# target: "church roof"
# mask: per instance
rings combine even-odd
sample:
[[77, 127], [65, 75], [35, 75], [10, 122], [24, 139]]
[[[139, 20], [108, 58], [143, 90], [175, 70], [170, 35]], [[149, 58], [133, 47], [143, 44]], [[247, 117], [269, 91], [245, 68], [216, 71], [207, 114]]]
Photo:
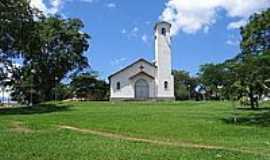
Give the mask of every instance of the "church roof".
[[155, 67], [156, 68], [155, 64], [148, 61], [142, 58], [138, 59], [138, 60], [134, 62], [122, 69], [114, 73], [107, 78], [112, 79], [110, 78], [116, 75], [121, 72], [122, 72], [136, 64], [140, 62], [144, 62], [150, 65], [151, 66]]

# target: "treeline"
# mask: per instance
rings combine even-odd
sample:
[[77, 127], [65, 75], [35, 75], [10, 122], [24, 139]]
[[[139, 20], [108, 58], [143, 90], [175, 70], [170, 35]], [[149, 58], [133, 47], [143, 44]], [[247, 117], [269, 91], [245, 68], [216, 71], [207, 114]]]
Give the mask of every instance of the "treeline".
[[175, 94], [177, 99], [198, 98], [198, 95], [208, 99], [217, 99], [238, 100], [249, 105], [254, 109], [259, 105], [258, 101], [269, 94], [270, 70], [270, 8], [267, 11], [251, 16], [247, 25], [241, 28], [241, 32], [242, 40], [240, 45], [241, 51], [235, 58], [229, 59], [222, 63], [218, 64], [208, 64], [202, 65], [197, 77], [192, 77], [187, 73], [183, 71], [174, 71], [175, 81]]
[[109, 84], [104, 80], [102, 80], [98, 79], [98, 74], [95, 72], [83, 72], [71, 78], [71, 82], [66, 84], [61, 83], [57, 85], [58, 86], [54, 89], [52, 93], [56, 100], [80, 100], [82, 101], [87, 100], [102, 101], [109, 100]]

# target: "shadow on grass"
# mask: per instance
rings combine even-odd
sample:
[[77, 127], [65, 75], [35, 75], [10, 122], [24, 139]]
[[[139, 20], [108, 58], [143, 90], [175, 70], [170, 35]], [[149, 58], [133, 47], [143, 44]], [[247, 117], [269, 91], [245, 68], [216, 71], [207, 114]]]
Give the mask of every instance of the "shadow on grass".
[[232, 117], [228, 118], [224, 118], [223, 121], [228, 124], [245, 125], [254, 125], [264, 127], [270, 127], [270, 111], [268, 107], [267, 110], [260, 110], [259, 112], [251, 113], [247, 115], [239, 115]]
[[37, 114], [50, 113], [54, 112], [58, 112], [69, 111], [72, 106], [68, 105], [64, 105], [48, 104], [41, 104], [36, 106], [30, 107], [22, 107], [4, 108], [0, 108], [0, 115], [20, 115]]
[[250, 108], [246, 108], [242, 107], [243, 108], [237, 108], [237, 110], [241, 110], [246, 111], [244, 110], [249, 111], [270, 111], [270, 108], [268, 107], [255, 108], [255, 109]]

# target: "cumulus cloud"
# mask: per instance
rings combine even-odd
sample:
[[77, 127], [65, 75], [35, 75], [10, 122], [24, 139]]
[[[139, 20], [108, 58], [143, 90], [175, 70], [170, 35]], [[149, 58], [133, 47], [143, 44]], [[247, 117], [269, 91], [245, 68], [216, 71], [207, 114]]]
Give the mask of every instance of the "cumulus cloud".
[[45, 0], [31, 0], [30, 3], [31, 7], [37, 8], [38, 9], [42, 11], [46, 14], [53, 14], [57, 13], [60, 9], [62, 4], [63, 4], [63, 1], [61, 0], [51, 0], [49, 1], [49, 5], [46, 5], [44, 1]]
[[115, 3], [109, 3], [105, 6], [107, 6], [107, 8], [116, 8], [117, 7]]
[[220, 10], [224, 10], [226, 12], [226, 16], [232, 18], [236, 19], [236, 21], [233, 21], [228, 24], [228, 29], [235, 29], [240, 27], [246, 24], [249, 16], [255, 13], [266, 9], [270, 7], [270, 0], [169, 0], [166, 5], [166, 7], [162, 13], [160, 19], [172, 23], [172, 35], [176, 35], [180, 31], [187, 33], [195, 33], [198, 31], [203, 29], [205, 33], [208, 31], [210, 26], [216, 23], [217, 16]]
[[32, 8], [33, 7], [38, 9], [42, 11], [46, 14], [55, 14], [59, 12], [65, 3], [66, 2], [72, 2], [79, 1], [84, 2], [91, 3], [95, 0], [50, 0], [46, 1], [47, 3], [46, 2], [45, 4], [45, 0], [30, 0], [30, 4]]

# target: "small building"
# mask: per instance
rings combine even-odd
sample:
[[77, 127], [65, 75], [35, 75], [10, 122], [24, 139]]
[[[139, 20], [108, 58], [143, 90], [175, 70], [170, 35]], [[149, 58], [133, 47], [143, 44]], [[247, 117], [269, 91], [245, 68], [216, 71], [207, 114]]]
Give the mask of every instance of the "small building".
[[1, 86], [0, 84], [0, 104], [4, 104], [9, 103], [11, 102], [10, 89], [9, 87]]
[[170, 34], [171, 24], [163, 21], [156, 24], [154, 28], [155, 40], [155, 59], [153, 63], [141, 58], [124, 68], [113, 74], [109, 76], [110, 86], [110, 99], [113, 100], [170, 100], [174, 100], [174, 78], [172, 74], [171, 45], [171, 38]]

